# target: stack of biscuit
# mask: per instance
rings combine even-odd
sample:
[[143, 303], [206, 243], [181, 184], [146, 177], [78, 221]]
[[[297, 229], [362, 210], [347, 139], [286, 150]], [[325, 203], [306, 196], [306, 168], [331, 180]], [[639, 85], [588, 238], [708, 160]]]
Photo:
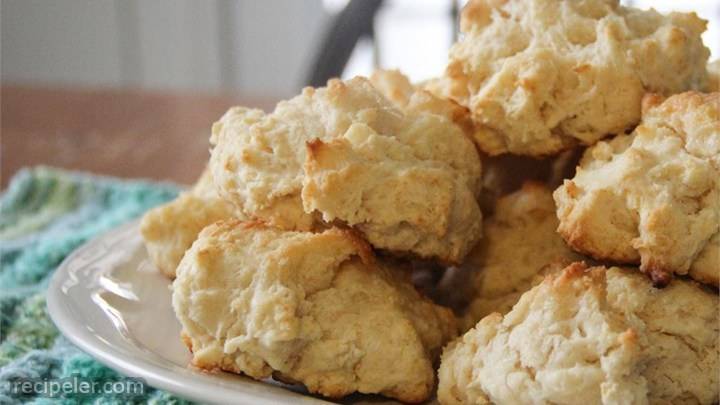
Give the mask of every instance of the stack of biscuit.
[[620, 6], [617, 0], [471, 0], [461, 13], [461, 39], [451, 49], [445, 75], [416, 85], [398, 71], [378, 71], [369, 78], [335, 79], [278, 104], [272, 113], [235, 106], [212, 126], [210, 162], [195, 186], [168, 204], [147, 212], [140, 227], [151, 261], [173, 281], [173, 305], [194, 366], [302, 385], [311, 393], [337, 399], [355, 392], [380, 395], [415, 404], [436, 395], [440, 404], [671, 404], [711, 404], [719, 401], [720, 167], [720, 94], [717, 90], [719, 63], [708, 64], [709, 53], [700, 38], [707, 24], [693, 13], [663, 13]]

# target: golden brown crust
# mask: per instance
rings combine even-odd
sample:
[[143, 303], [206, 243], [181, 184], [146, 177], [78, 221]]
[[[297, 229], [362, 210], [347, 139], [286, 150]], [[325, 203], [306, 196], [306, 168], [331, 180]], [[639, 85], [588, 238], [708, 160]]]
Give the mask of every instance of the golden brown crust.
[[181, 340], [186, 347], [187, 347], [191, 354], [193, 351], [192, 340], [188, 335], [183, 332], [181, 332]]

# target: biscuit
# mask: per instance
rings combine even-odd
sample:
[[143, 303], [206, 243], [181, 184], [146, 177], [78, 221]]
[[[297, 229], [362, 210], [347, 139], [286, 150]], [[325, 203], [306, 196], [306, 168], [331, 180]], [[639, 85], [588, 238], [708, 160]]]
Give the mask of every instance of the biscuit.
[[481, 320], [476, 327], [448, 346], [443, 353], [439, 374], [438, 398], [441, 404], [599, 404], [686, 403], [709, 404], [717, 402], [720, 371], [718, 367], [718, 296], [690, 281], [680, 280], [662, 290], [655, 289], [647, 279], [633, 270], [596, 268], [587, 269], [583, 263], [574, 263], [562, 271], [550, 275], [540, 284], [523, 295], [511, 311], [504, 316], [494, 313]]
[[564, 1], [560, 0], [471, 0], [463, 10], [461, 20], [462, 37], [451, 49], [445, 79], [428, 83], [431, 91], [444, 94], [470, 109], [478, 127], [474, 138], [481, 149], [491, 155], [506, 153], [535, 156], [554, 154], [575, 144], [591, 145], [606, 135], [625, 131], [639, 122], [641, 98], [645, 92], [654, 92], [668, 95], [689, 90], [704, 90], [708, 84], [706, 66], [710, 51], [702, 44], [701, 35], [706, 28], [706, 22], [693, 13], [672, 13], [664, 15], [654, 11], [621, 6], [617, 0]]
[[[560, 223], [558, 231], [573, 248], [594, 258], [622, 263], [640, 264], [640, 269], [650, 274], [657, 285], [666, 285], [674, 274], [687, 274], [693, 263], [720, 227], [719, 205], [720, 193], [720, 93], [704, 94], [689, 92], [673, 96], [664, 101], [656, 96], [645, 97], [643, 121], [632, 134], [619, 136], [607, 142], [600, 142], [587, 150], [574, 178], [566, 181], [554, 194]], [[717, 261], [714, 268], [702, 271], [717, 274]]]
[[182, 325], [183, 339], [193, 353], [193, 364], [204, 369], [218, 368], [260, 379], [274, 376], [281, 380], [302, 383], [311, 392], [338, 399], [353, 392], [377, 393], [406, 402], [421, 402], [431, 395], [435, 382], [434, 363], [443, 345], [457, 334], [456, 323], [451, 311], [436, 305], [418, 294], [403, 271], [393, 269], [374, 257], [369, 246], [350, 231], [332, 228], [320, 233], [283, 231], [260, 224], [230, 221], [217, 223], [206, 228], [182, 260], [173, 287], [173, 307]]
[[346, 82], [331, 80], [326, 88], [306, 88], [301, 95], [289, 101], [280, 102], [272, 114], [240, 108], [231, 109], [213, 128], [211, 166], [220, 194], [241, 209], [248, 217], [259, 219], [282, 229], [308, 231], [338, 223], [356, 229], [376, 248], [450, 262], [459, 262], [481, 235], [481, 213], [476, 200], [480, 187], [481, 163], [472, 142], [451, 118], [457, 105], [440, 100], [425, 91], [411, 96], [406, 109], [400, 109], [373, 87], [369, 80], [359, 77]]
[[182, 192], [175, 200], [152, 209], [145, 214], [141, 220], [140, 229], [150, 260], [160, 272], [170, 278], [174, 278], [176, 269], [185, 252], [191, 245], [201, 230], [206, 226], [217, 221], [238, 216], [232, 206], [218, 197], [214, 189], [210, 172], [206, 169], [196, 184], [190, 191]]
[[469, 272], [470, 276], [471, 300], [464, 313], [463, 320], [464, 330], [470, 329], [481, 319], [493, 312], [507, 313], [523, 293], [542, 280], [540, 274], [545, 267], [559, 263], [568, 264], [583, 258], [572, 251], [555, 231], [558, 223], [555, 213], [555, 206], [550, 189], [539, 183], [525, 183], [521, 189], [498, 200], [494, 215], [485, 222], [484, 237], [472, 250], [461, 267], [463, 271]]

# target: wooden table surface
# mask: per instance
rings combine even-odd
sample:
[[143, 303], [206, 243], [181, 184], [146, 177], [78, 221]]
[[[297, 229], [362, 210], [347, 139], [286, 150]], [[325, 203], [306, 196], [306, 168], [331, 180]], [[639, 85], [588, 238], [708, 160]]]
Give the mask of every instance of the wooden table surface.
[[1, 113], [0, 169], [2, 188], [6, 186], [11, 176], [23, 166], [46, 165], [128, 178], [145, 178], [172, 181], [189, 184], [198, 176], [208, 158], [208, 139], [211, 125], [232, 105], [244, 105], [268, 110], [274, 106], [274, 100], [250, 100], [232, 96], [216, 96], [192, 94], [175, 94], [133, 90], [93, 90], [38, 88], [3, 86], [0, 93]]

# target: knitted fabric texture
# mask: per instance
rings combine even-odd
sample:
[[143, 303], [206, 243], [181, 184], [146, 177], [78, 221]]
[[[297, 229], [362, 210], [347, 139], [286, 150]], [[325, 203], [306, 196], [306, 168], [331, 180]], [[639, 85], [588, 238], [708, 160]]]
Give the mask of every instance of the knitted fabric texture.
[[103, 384], [109, 381], [120, 381], [126, 378], [97, 362], [74, 346], [61, 335], [49, 317], [45, 300], [45, 292], [53, 272], [64, 258], [83, 243], [101, 233], [141, 215], [145, 210], [174, 198], [179, 190], [175, 185], [137, 181], [127, 181], [43, 167], [22, 170], [16, 174], [0, 197], [0, 403], [69, 404], [83, 403], [104, 404], [131, 404], [135, 403], [182, 404], [189, 402], [147, 386], [143, 393], [118, 395], [104, 394], [60, 393], [56, 395], [24, 394], [11, 389], [14, 382], [43, 379], [78, 379]]

